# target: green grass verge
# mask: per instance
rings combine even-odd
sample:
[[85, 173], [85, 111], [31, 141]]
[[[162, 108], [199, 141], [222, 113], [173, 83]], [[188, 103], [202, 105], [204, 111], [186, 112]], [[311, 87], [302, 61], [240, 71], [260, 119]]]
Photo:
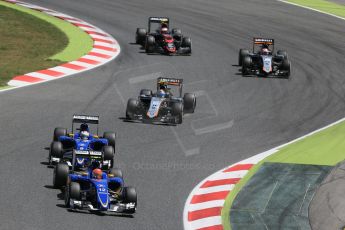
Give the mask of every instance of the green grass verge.
[[62, 61], [63, 62], [73, 61], [86, 54], [92, 49], [93, 42], [89, 35], [80, 29], [67, 22], [41, 12], [33, 10], [23, 7], [5, 2], [0, 0], [0, 5], [4, 5], [4, 6], [12, 8], [22, 12], [30, 14], [51, 24], [55, 26], [67, 36], [68, 40], [68, 44], [61, 50], [53, 55], [49, 59]]
[[92, 40], [85, 32], [67, 22], [34, 10], [8, 3], [0, 0], [0, 88], [6, 86], [8, 81], [13, 77], [19, 75], [56, 66], [64, 62], [75, 60], [87, 53], [92, 49]]
[[341, 17], [345, 17], [345, 6], [340, 4], [335, 3], [323, 0], [287, 0], [287, 2], [295, 3], [300, 5], [303, 6], [309, 7], [315, 9], [325, 12], [333, 14]]

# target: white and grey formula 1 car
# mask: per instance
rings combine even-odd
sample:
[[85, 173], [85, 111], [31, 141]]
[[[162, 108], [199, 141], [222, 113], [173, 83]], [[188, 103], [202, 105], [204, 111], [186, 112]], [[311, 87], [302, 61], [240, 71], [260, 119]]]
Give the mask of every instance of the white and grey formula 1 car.
[[254, 51], [250, 52], [246, 49], [240, 49], [239, 53], [238, 64], [242, 67], [241, 71], [243, 76], [248, 76], [253, 75], [266, 77], [271, 76], [289, 78], [291, 65], [286, 51], [279, 50], [274, 54], [274, 39], [260, 38], [253, 38], [253, 50]]

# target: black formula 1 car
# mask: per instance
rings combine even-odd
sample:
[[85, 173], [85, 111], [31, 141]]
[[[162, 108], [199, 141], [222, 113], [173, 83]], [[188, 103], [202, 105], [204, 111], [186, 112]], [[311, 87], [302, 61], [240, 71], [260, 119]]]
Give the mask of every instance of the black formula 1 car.
[[264, 76], [273, 76], [289, 78], [290, 74], [290, 67], [291, 65], [286, 51], [279, 50], [274, 54], [274, 39], [258, 38], [253, 38], [253, 51], [249, 53], [249, 50], [244, 49], [240, 49], [239, 53], [238, 64], [242, 67], [241, 71], [243, 76], [249, 75]]
[[191, 38], [183, 36], [181, 30], [175, 28], [170, 31], [169, 28], [169, 18], [165, 17], [149, 17], [148, 22], [148, 29], [141, 28], [137, 28], [136, 35], [136, 44], [142, 45], [145, 49], [145, 53], [158, 53], [170, 55], [191, 55], [192, 51], [192, 43]]
[[[190, 113], [194, 113], [196, 105], [196, 98], [195, 94], [191, 93], [185, 93], [182, 98], [183, 79], [167, 78], [159, 77], [157, 80], [157, 92], [153, 94], [152, 90], [146, 89], [141, 89], [138, 99], [132, 98], [128, 100], [126, 112], [126, 121], [139, 121], [155, 123], [168, 124], [181, 124], [183, 119], [183, 114]], [[172, 90], [169, 86], [174, 86], [178, 87], [177, 97], [173, 95]]]

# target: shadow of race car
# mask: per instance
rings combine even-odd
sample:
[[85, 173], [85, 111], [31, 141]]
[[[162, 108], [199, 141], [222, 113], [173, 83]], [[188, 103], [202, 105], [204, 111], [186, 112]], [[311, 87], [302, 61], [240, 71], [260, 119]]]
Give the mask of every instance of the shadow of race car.
[[[195, 94], [191, 93], [185, 93], [182, 98], [183, 79], [167, 78], [159, 77], [157, 80], [157, 92], [153, 94], [152, 90], [146, 89], [142, 89], [139, 94], [138, 99], [132, 98], [128, 100], [126, 111], [126, 121], [138, 121], [165, 124], [181, 124], [183, 120], [183, 114], [194, 113], [196, 105], [196, 98]], [[178, 95], [177, 97], [173, 96], [172, 89], [167, 86], [176, 86]]]
[[148, 30], [141, 28], [137, 28], [136, 33], [136, 44], [142, 45], [145, 49], [145, 53], [158, 53], [170, 55], [191, 55], [192, 51], [192, 42], [190, 37], [183, 36], [180, 29], [175, 28], [169, 31], [169, 18], [165, 17], [150, 17], [148, 20]]
[[[104, 132], [102, 137], [98, 136], [98, 130], [99, 118], [98, 116], [80, 115], [74, 115], [72, 122], [72, 133], [68, 133], [66, 128], [55, 128], [54, 130], [53, 141], [50, 146], [49, 151], [49, 155], [48, 159], [50, 165], [55, 164], [59, 162], [64, 162], [71, 167], [72, 165], [72, 151], [75, 150], [90, 150], [102, 152], [104, 157], [102, 159], [101, 166], [104, 168], [111, 168], [113, 165], [115, 150], [115, 142], [116, 136], [114, 132]], [[86, 158], [85, 160], [82, 156], [76, 159], [74, 163], [76, 167], [84, 167], [88, 163]], [[89, 124], [93, 124], [97, 125], [97, 134], [95, 135], [91, 134], [90, 131]], [[74, 130], [74, 125], [77, 123], [81, 124], [80, 127]]]
[[286, 51], [278, 50], [277, 53], [274, 53], [274, 39], [258, 38], [253, 38], [253, 51], [249, 53], [249, 50], [245, 49], [240, 49], [239, 53], [238, 64], [242, 67], [241, 71], [243, 76], [248, 76], [252, 75], [268, 77], [266, 76], [274, 76], [288, 78], [290, 77], [290, 71], [291, 65]]

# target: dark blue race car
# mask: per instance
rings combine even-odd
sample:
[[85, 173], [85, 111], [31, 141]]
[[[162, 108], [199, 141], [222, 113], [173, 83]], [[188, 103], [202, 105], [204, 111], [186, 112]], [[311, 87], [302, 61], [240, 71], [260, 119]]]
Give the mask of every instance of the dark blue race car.
[[[71, 133], [67, 133], [67, 129], [63, 128], [55, 128], [54, 132], [53, 141], [50, 146], [48, 161], [49, 160], [49, 165], [54, 164], [61, 162], [64, 162], [71, 167], [72, 165], [72, 150], [91, 150], [95, 151], [102, 152], [104, 157], [100, 163], [102, 168], [109, 168], [113, 167], [113, 160], [115, 152], [115, 133], [111, 132], [105, 132], [101, 138], [98, 134], [99, 116], [79, 115], [74, 115], [72, 122], [72, 128]], [[91, 162], [87, 162], [87, 159], [80, 157], [74, 162], [76, 167], [83, 167], [87, 166]], [[97, 135], [92, 135], [88, 124], [97, 124]], [[80, 127], [74, 130], [75, 123], [80, 123]], [[72, 132], [77, 131], [74, 133]]]
[[73, 211], [86, 211], [108, 213], [135, 214], [137, 203], [137, 196], [135, 188], [131, 187], [124, 187], [123, 175], [120, 169], [114, 168], [104, 171], [100, 170], [97, 158], [102, 154], [92, 151], [73, 151], [72, 158], [75, 159], [82, 156], [92, 161], [92, 164], [85, 170], [81, 170], [74, 167], [73, 165], [71, 170], [68, 165], [64, 163], [59, 163], [55, 166], [53, 183], [55, 188], [64, 188], [64, 198], [66, 207]]

